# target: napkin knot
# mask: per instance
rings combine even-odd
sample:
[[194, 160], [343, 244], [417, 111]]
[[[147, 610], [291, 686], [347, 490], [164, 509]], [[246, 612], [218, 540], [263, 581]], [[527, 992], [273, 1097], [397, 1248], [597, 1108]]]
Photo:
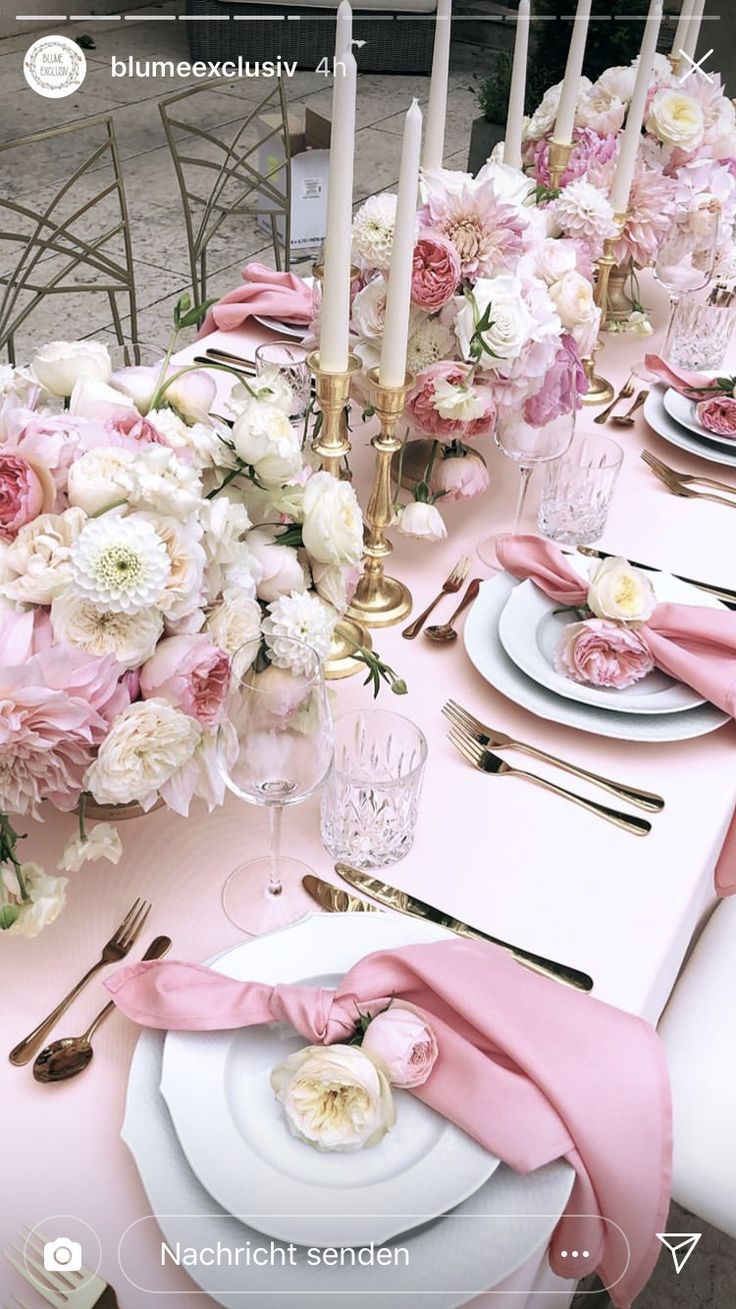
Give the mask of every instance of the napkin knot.
[[302, 1036], [322, 1044], [331, 1044], [345, 1040], [354, 1033], [358, 1020], [357, 1000], [355, 1005], [349, 1004], [350, 996], [336, 1000], [334, 990], [300, 987], [289, 985], [276, 985], [268, 1001], [273, 1020], [289, 1022]]

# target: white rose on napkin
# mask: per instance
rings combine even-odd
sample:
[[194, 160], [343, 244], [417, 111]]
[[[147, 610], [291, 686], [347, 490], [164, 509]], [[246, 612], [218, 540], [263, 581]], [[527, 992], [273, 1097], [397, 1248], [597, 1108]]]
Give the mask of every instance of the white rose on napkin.
[[627, 622], [646, 621], [650, 618], [658, 602], [651, 581], [644, 572], [632, 566], [622, 557], [612, 557], [603, 561], [594, 574], [589, 587], [587, 600], [588, 606], [597, 618]]
[[319, 1149], [327, 1151], [352, 1152], [379, 1142], [395, 1122], [396, 1115], [389, 1084], [384, 1074], [358, 1047], [337, 1044], [329, 1046], [310, 1046], [291, 1054], [271, 1072], [271, 1084], [278, 1101], [282, 1106], [288, 1127], [294, 1136]]

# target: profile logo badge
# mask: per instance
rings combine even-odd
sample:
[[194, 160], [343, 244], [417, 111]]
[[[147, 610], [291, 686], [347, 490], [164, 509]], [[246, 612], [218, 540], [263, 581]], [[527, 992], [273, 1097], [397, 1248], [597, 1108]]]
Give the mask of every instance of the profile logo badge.
[[25, 55], [23, 66], [26, 82], [38, 95], [53, 99], [62, 98], [74, 93], [82, 84], [86, 75], [86, 59], [84, 53], [75, 42], [63, 36], [47, 36], [34, 41]]

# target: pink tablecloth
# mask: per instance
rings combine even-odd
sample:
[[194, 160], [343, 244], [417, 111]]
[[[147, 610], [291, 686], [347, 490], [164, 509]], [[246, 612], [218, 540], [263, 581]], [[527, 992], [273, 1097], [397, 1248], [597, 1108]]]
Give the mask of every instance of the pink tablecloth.
[[[500, 936], [591, 972], [600, 998], [657, 1021], [689, 943], [713, 897], [713, 869], [736, 804], [735, 727], [695, 741], [666, 745], [614, 742], [538, 721], [486, 685], [469, 664], [460, 641], [448, 649], [420, 639], [408, 645], [396, 629], [376, 634], [375, 643], [409, 683], [409, 695], [399, 701], [384, 693], [383, 704], [415, 718], [429, 737], [430, 757], [416, 846], [391, 875], [397, 884]], [[87, 964], [136, 894], [154, 900], [150, 929], [171, 934], [178, 956], [199, 960], [239, 939], [220, 911], [220, 886], [239, 858], [267, 845], [263, 814], [230, 798], [222, 811], [185, 822], [164, 811], [123, 826], [125, 853], [117, 869], [95, 864], [72, 877], [68, 908], [58, 923], [33, 943], [3, 938], [2, 1030], [8, 1049], [54, 1004]], [[4, 1117], [2, 1245], [21, 1224], [59, 1213], [76, 1213], [93, 1225], [103, 1242], [107, 1274], [112, 1277], [118, 1240], [127, 1225], [149, 1211], [132, 1161], [118, 1138], [135, 1030], [117, 1016], [98, 1033], [94, 1066], [80, 1081], [53, 1088], [36, 1086], [29, 1073], [0, 1061]], [[736, 589], [731, 510], [674, 498], [656, 481], [638, 457], [644, 444], [679, 468], [697, 470], [699, 463], [656, 438], [639, 415], [635, 428], [617, 433], [626, 454], [619, 490], [602, 547]], [[494, 725], [592, 768], [662, 793], [668, 805], [646, 840], [638, 840], [524, 783], [474, 773], [448, 743], [440, 706], [449, 693]], [[517, 470], [485, 440], [493, 487], [484, 499], [445, 509], [450, 538], [437, 547], [399, 540], [391, 565], [423, 606], [461, 553], [470, 554], [472, 572], [487, 575], [473, 551], [480, 538], [509, 526]], [[320, 844], [317, 799], [286, 814], [285, 846], [329, 876], [330, 863]], [[74, 820], [50, 812], [44, 826], [31, 825], [27, 856], [52, 865]], [[600, 356], [601, 369], [616, 383], [624, 382], [628, 360], [644, 352], [640, 338], [614, 337]], [[82, 1030], [105, 997], [94, 984], [63, 1022], [61, 1035]], [[211, 1309], [182, 1272], [171, 1274], [177, 1309]], [[367, 429], [353, 432], [356, 485], [365, 489], [371, 461]], [[369, 704], [369, 691], [355, 678], [336, 685], [340, 708]], [[232, 351], [253, 341], [247, 330], [227, 334], [225, 348]], [[139, 1309], [131, 1293], [121, 1295], [122, 1309]], [[736, 485], [736, 474], [719, 467], [717, 476]], [[647, 282], [646, 300], [662, 306]], [[582, 410], [583, 431], [596, 411]]]

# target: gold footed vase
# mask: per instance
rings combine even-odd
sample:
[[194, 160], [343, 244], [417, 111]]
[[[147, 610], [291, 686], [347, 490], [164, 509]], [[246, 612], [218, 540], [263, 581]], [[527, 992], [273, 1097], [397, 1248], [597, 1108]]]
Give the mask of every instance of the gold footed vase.
[[634, 303], [629, 294], [627, 288], [633, 273], [633, 263], [630, 259], [624, 263], [614, 265], [610, 271], [606, 311], [604, 316], [606, 328], [610, 323], [619, 324], [628, 322], [634, 309]]
[[394, 518], [391, 465], [393, 457], [401, 450], [402, 441], [396, 434], [396, 429], [404, 409], [406, 396], [414, 383], [414, 377], [408, 373], [400, 386], [385, 386], [380, 383], [378, 369], [372, 369], [368, 374], [375, 409], [380, 421], [380, 432], [371, 441], [376, 454], [374, 484], [364, 515], [366, 528], [363, 572], [348, 612], [349, 616], [368, 627], [383, 627], [398, 623], [410, 613], [413, 601], [409, 590], [401, 581], [385, 575], [384, 562], [394, 547], [384, 534]]

